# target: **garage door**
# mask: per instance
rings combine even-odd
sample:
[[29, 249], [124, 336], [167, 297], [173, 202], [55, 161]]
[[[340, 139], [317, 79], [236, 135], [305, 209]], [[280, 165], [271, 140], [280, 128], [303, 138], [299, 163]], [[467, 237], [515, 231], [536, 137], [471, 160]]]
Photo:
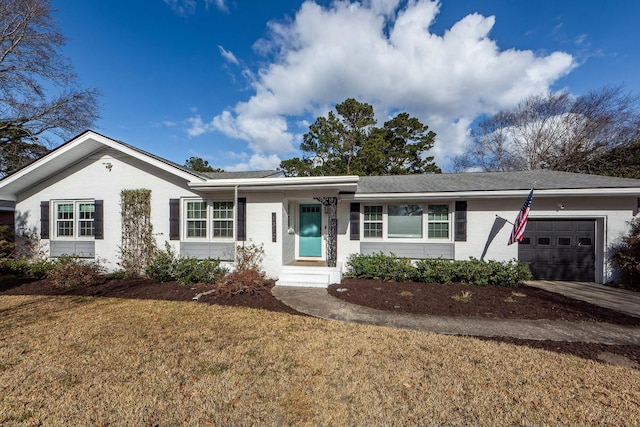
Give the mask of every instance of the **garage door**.
[[595, 281], [595, 220], [568, 220], [530, 219], [527, 224], [524, 236], [518, 247], [518, 256], [520, 261], [529, 263], [534, 278], [548, 280]]

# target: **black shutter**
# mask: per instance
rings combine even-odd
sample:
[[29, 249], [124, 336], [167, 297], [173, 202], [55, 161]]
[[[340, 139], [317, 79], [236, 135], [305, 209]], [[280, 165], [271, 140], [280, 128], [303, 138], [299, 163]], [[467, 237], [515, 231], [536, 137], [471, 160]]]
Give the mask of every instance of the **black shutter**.
[[48, 201], [42, 201], [40, 205], [41, 210], [40, 219], [40, 227], [41, 239], [49, 239], [50, 221], [49, 223], [50, 213], [49, 206], [50, 206]]
[[169, 204], [170, 211], [169, 214], [169, 240], [180, 240], [180, 199], [170, 199]]
[[94, 238], [99, 240], [103, 239], [104, 220], [103, 209], [103, 200], [95, 200], [94, 203], [95, 210], [94, 213]]
[[237, 228], [238, 226], [237, 235], [237, 241], [246, 241], [246, 198], [237, 198]]
[[360, 240], [360, 203], [350, 203], [350, 240]]
[[467, 201], [455, 201], [455, 222], [454, 241], [467, 241]]

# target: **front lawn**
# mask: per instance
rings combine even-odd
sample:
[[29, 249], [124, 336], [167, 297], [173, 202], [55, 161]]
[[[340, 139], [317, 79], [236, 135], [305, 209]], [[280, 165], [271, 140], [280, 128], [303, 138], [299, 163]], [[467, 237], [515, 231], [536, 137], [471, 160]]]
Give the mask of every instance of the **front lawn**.
[[473, 339], [335, 322], [262, 310], [185, 302], [100, 298], [84, 296], [2, 295], [0, 301], [0, 425], [77, 425], [571, 425], [625, 425], [640, 418], [640, 371], [610, 366], [574, 357], [525, 347]]

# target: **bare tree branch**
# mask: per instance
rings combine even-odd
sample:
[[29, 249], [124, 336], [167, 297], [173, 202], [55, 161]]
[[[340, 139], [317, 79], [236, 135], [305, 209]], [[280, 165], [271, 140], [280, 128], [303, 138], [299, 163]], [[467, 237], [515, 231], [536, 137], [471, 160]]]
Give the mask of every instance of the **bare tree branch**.
[[455, 169], [509, 170], [548, 169], [567, 171], [582, 171], [592, 159], [617, 146], [637, 139], [640, 134], [640, 119], [639, 98], [626, 93], [621, 86], [607, 86], [597, 90], [591, 91], [587, 95], [575, 98], [566, 93], [533, 96], [525, 99], [512, 110], [499, 112], [482, 121], [473, 134], [473, 142], [466, 154], [454, 160]]
[[[0, 0], [0, 175], [20, 166], [19, 158], [20, 148], [24, 151], [24, 161], [31, 160], [36, 153], [43, 153], [57, 143], [82, 130], [89, 128], [98, 117], [98, 90], [78, 88], [77, 78], [71, 65], [60, 51], [66, 39], [57, 29], [51, 17], [51, 8], [48, 0]], [[30, 144], [36, 144], [45, 149], [29, 150]]]

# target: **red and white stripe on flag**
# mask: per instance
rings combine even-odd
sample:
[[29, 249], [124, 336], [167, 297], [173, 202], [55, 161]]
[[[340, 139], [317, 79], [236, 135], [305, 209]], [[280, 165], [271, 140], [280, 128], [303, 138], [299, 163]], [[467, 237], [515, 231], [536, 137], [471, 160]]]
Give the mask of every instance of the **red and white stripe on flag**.
[[530, 209], [534, 190], [534, 188], [532, 188], [529, 195], [516, 218], [508, 243], [508, 245], [518, 242], [522, 240], [528, 219]]

